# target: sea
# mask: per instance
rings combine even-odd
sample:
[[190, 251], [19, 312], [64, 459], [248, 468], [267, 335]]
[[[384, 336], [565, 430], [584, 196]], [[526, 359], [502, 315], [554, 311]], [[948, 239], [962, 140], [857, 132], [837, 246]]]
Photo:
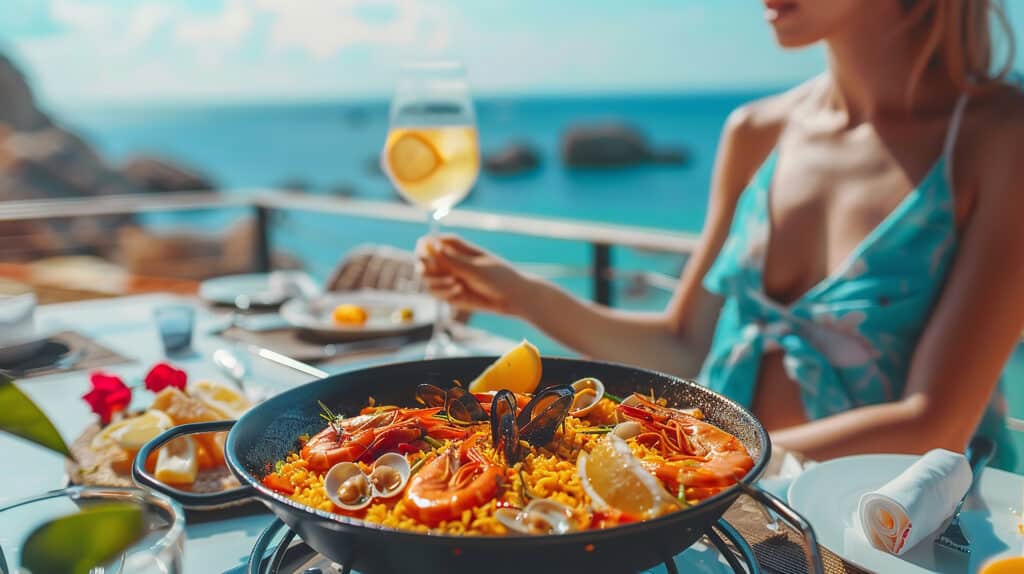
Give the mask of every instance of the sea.
[[[610, 223], [670, 231], [699, 232], [703, 222], [713, 160], [722, 124], [732, 109], [765, 94], [761, 92], [704, 93], [684, 94], [502, 97], [480, 98], [475, 104], [481, 147], [485, 155], [511, 143], [524, 142], [541, 152], [541, 168], [515, 176], [481, 175], [476, 186], [460, 207], [481, 211]], [[388, 128], [388, 101], [380, 100], [334, 102], [128, 105], [66, 109], [55, 114], [87, 139], [114, 164], [141, 153], [167, 157], [204, 172], [231, 194], [286, 184], [301, 184], [314, 194], [347, 193], [366, 200], [399, 201], [387, 180], [374, 168]], [[312, 213], [286, 212], [275, 215], [271, 235], [273, 248], [298, 258], [313, 276], [324, 279], [349, 249], [371, 241], [411, 249], [427, 224], [393, 223]], [[654, 147], [686, 148], [691, 160], [684, 166], [656, 165], [620, 169], [572, 170], [563, 167], [559, 155], [560, 140], [567, 129], [578, 124], [621, 123], [637, 127]], [[502, 234], [466, 232], [464, 236], [529, 269], [564, 269], [550, 278], [583, 298], [591, 295], [586, 269], [590, 262], [589, 244]], [[616, 286], [616, 306], [653, 311], [664, 306], [670, 293], [662, 288], [638, 286], [627, 279], [631, 272], [650, 271], [677, 276], [683, 264], [682, 256], [616, 249], [612, 260], [624, 277]], [[239, 209], [155, 215], [148, 220], [153, 227], [214, 234], [247, 214]], [[477, 314], [470, 322], [508, 336], [529, 338], [551, 354], [567, 350], [518, 320]]]
[[[484, 173], [461, 207], [475, 210], [619, 224], [668, 231], [699, 232], [703, 223], [713, 160], [722, 126], [730, 110], [766, 94], [762, 91], [663, 95], [485, 98], [475, 102], [481, 143], [485, 155], [512, 142], [527, 142], [540, 150], [543, 165], [534, 172], [502, 178]], [[373, 169], [387, 130], [388, 102], [382, 101], [208, 105], [146, 105], [58, 110], [55, 115], [78, 131], [113, 163], [142, 152], [165, 156], [204, 171], [230, 193], [300, 181], [309, 185], [309, 192], [327, 194], [340, 187], [360, 198], [399, 202], [386, 179]], [[299, 259], [311, 274], [323, 280], [349, 249], [370, 242], [411, 249], [427, 224], [395, 223], [311, 213], [286, 212], [273, 218], [272, 247]], [[648, 166], [614, 170], [579, 171], [563, 168], [559, 158], [559, 138], [573, 124], [619, 122], [638, 127], [654, 146], [686, 147], [692, 160], [685, 166]], [[530, 270], [567, 268], [576, 272], [553, 274], [552, 281], [581, 297], [591, 297], [590, 281], [586, 273], [591, 253], [586, 243], [467, 231], [463, 236]], [[154, 227], [214, 234], [249, 214], [243, 209], [156, 215], [147, 222]], [[518, 319], [477, 313], [469, 323], [509, 337], [530, 339], [546, 354], [565, 355], [572, 352]], [[675, 277], [685, 262], [681, 256], [619, 249], [613, 252], [614, 267], [625, 273], [651, 270]], [[637, 289], [624, 279], [615, 283], [616, 307], [649, 311], [664, 308], [671, 293], [660, 288]], [[1010, 415], [1024, 419], [1024, 385], [1003, 385]], [[1024, 347], [1018, 346], [1004, 372], [1004, 382], [1024, 380]], [[1017, 452], [1024, 452], [1024, 433], [1013, 433]], [[1024, 471], [1022, 456], [1016, 471]]]

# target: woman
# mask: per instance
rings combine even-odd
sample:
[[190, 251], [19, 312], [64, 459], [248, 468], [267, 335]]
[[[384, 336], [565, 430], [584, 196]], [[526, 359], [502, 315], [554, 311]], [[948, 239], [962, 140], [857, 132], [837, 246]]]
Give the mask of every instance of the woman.
[[980, 423], [1003, 367], [1024, 326], [1024, 233], [1019, 232], [1024, 211], [1024, 95], [1002, 81], [1005, 71], [993, 73], [990, 18], [998, 7], [988, 0], [876, 0], [868, 7], [860, 0], [765, 0], [767, 17], [781, 46], [792, 48], [825, 41], [829, 57], [828, 72], [790, 91], [746, 105], [732, 113], [722, 133], [704, 231], [666, 311], [655, 314], [628, 313], [586, 303], [539, 279], [522, 274], [501, 259], [453, 236], [418, 250], [431, 292], [461, 307], [518, 315], [582, 354], [691, 376], [753, 408], [778, 444], [818, 459], [864, 452], [921, 452], [938, 446], [960, 451]]

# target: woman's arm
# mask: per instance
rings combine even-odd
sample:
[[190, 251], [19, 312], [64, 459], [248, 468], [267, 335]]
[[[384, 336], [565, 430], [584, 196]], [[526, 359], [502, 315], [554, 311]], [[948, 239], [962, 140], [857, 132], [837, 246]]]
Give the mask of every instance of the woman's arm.
[[757, 126], [749, 111], [740, 109], [731, 116], [723, 132], [716, 161], [706, 221], [698, 246], [685, 266], [680, 282], [668, 307], [661, 313], [642, 313], [617, 310], [578, 299], [550, 282], [515, 271], [508, 263], [472, 245], [453, 237], [442, 239], [440, 250], [423, 242], [418, 249], [427, 283], [433, 293], [460, 307], [506, 313], [521, 317], [562, 343], [585, 355], [604, 360], [627, 362], [684, 376], [696, 376], [707, 352], [721, 305], [721, 299], [703, 288], [701, 282], [727, 237], [737, 199], [760, 162], [770, 150], [774, 135]]
[[898, 402], [862, 408], [772, 433], [773, 442], [816, 459], [879, 451], [918, 453], [937, 447], [962, 450], [983, 415], [1005, 363], [1020, 338], [1024, 322], [1024, 170], [1019, 142], [1024, 141], [1024, 123], [1019, 112], [1014, 128], [987, 132], [986, 159], [978, 164], [976, 203], [947, 282], [914, 353], [904, 398]]

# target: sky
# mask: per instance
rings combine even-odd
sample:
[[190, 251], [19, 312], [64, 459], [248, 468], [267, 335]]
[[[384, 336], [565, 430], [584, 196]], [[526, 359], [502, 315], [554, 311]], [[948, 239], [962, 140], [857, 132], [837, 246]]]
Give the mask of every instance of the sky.
[[[333, 99], [387, 95], [390, 91], [398, 62], [423, 57], [456, 57], [465, 62], [474, 91], [486, 94], [645, 92], [774, 88], [790, 85], [821, 70], [824, 56], [819, 48], [786, 53], [775, 46], [758, 0], [4, 0], [0, 16], [0, 47], [25, 69], [42, 101], [60, 105], [87, 103]], [[1024, 0], [1009, 0], [1015, 29], [1024, 32]], [[1024, 54], [1018, 54], [1018, 69], [1024, 61]]]

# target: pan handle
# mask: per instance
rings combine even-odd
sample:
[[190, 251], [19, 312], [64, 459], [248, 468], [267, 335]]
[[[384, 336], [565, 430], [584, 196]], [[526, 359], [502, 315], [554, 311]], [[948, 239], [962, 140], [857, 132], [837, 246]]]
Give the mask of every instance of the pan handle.
[[228, 430], [235, 424], [234, 420], [195, 423], [176, 426], [164, 432], [148, 442], [138, 452], [132, 466], [132, 477], [135, 483], [166, 495], [176, 500], [188, 509], [208, 509], [254, 497], [255, 489], [246, 485], [214, 493], [197, 493], [181, 490], [160, 482], [146, 470], [145, 463], [151, 453], [172, 440], [187, 435]]
[[802, 535], [804, 543], [804, 549], [808, 564], [808, 573], [813, 574], [824, 574], [823, 564], [816, 536], [810, 523], [798, 513], [773, 495], [763, 490], [746, 484], [741, 481], [739, 483], [743, 492], [778, 515], [792, 528]]

